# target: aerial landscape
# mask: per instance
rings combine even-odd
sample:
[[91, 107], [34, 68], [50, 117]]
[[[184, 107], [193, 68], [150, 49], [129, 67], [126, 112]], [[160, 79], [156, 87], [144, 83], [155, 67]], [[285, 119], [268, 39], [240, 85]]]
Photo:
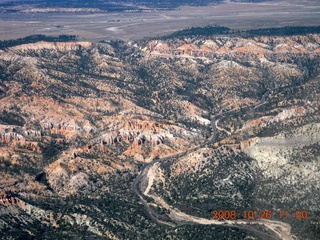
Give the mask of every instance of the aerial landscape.
[[280, 0], [166, 0], [162, 1], [122, 0], [118, 1], [98, 0], [24, 0], [0, 0], [0, 239], [176, 239], [313, 240], [320, 238], [320, 0]]

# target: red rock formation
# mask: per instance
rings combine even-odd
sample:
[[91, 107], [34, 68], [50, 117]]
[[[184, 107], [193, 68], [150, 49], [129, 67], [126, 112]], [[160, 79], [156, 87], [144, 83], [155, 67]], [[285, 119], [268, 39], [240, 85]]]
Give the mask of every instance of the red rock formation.
[[11, 193], [8, 193], [2, 190], [1, 192], [0, 190], [0, 204], [4, 206], [8, 207], [12, 205], [17, 205], [24, 208], [25, 207], [25, 203], [18, 198], [13, 196]]
[[5, 133], [7, 132], [0, 132], [0, 142], [12, 143], [15, 142], [25, 142], [25, 138], [21, 135], [17, 133], [11, 132]]
[[242, 151], [249, 147], [253, 145], [257, 139], [258, 138], [253, 138], [243, 141], [240, 142], [240, 147], [241, 151]]

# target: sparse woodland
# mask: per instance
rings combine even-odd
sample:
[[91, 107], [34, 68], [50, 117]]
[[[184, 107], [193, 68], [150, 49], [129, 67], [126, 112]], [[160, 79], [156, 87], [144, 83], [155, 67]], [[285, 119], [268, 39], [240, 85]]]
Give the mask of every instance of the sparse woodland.
[[[189, 29], [166, 38], [145, 40], [134, 44], [121, 41], [99, 43], [77, 42], [58, 42], [18, 40], [1, 42], [0, 61], [0, 169], [2, 178], [0, 182], [0, 234], [3, 239], [77, 239], [212, 239], [219, 235], [221, 239], [260, 239], [266, 230], [258, 226], [252, 226], [258, 232], [224, 226], [186, 225], [172, 227], [158, 224], [151, 220], [144, 206], [132, 190], [132, 184], [146, 162], [192, 149], [196, 150], [181, 156], [169, 158], [158, 166], [147, 202], [167, 219], [169, 214], [149, 196], [160, 196], [165, 202], [188, 214], [210, 219], [213, 209], [235, 209], [240, 211], [248, 209], [307, 209], [311, 217], [302, 223], [292, 218], [283, 221], [292, 225], [292, 234], [305, 239], [316, 239], [320, 236], [318, 214], [319, 184], [319, 96], [320, 39], [317, 28], [306, 30], [285, 28], [282, 37], [278, 30], [254, 30], [243, 33], [226, 33], [227, 29], [216, 29], [218, 33], [213, 36], [208, 29]], [[149, 182], [142, 182], [140, 191], [144, 191]]]

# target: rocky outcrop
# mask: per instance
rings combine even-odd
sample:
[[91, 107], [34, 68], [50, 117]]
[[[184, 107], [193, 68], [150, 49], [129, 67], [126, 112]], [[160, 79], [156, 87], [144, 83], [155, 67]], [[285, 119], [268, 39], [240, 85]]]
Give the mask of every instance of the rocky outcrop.
[[131, 143], [134, 145], [139, 145], [148, 143], [154, 146], [158, 145], [163, 143], [165, 137], [160, 135], [146, 135], [142, 134], [139, 132], [132, 132], [122, 133], [118, 132], [117, 135], [112, 135], [104, 136], [102, 141], [100, 142], [104, 145], [112, 145], [124, 141], [127, 143]]
[[205, 39], [201, 40], [195, 39], [191, 44], [189, 39], [177, 41], [166, 42], [157, 40], [151, 40], [145, 50], [150, 52], [151, 54], [160, 55], [158, 54], [186, 57], [196, 57], [217, 58], [221, 54], [232, 54], [240, 59], [245, 56], [241, 54], [253, 54], [264, 61], [266, 56], [273, 53], [278, 54], [290, 53], [295, 54], [307, 54], [318, 53], [320, 50], [320, 43], [318, 35], [310, 35], [306, 36], [284, 37], [257, 37], [252, 39], [221, 37], [214, 37], [210, 39]]
[[199, 133], [188, 131], [180, 127], [174, 126], [167, 124], [154, 122], [146, 119], [142, 120], [131, 119], [131, 120], [125, 122], [124, 126], [116, 131], [110, 131], [93, 140], [91, 144], [99, 143], [102, 147], [107, 146], [111, 146], [115, 147], [120, 146], [127, 146], [128, 148], [124, 153], [130, 156], [134, 156], [137, 154], [141, 154], [146, 157], [150, 154], [153, 156], [157, 155], [160, 156], [164, 155], [168, 151], [166, 150], [162, 152], [157, 150], [157, 146], [166, 145], [163, 147], [171, 149], [175, 145], [175, 151], [185, 149], [189, 144], [187, 139], [193, 139], [195, 140], [200, 137]]
[[[22, 135], [14, 131], [16, 130], [11, 128], [6, 128], [4, 131], [0, 132], [0, 143], [4, 143], [10, 146], [15, 146], [25, 148], [31, 150], [32, 152], [41, 153], [41, 148], [38, 142], [32, 141], [31, 141]], [[26, 132], [26, 136], [30, 137], [30, 133], [35, 137], [41, 137], [41, 133], [36, 131], [31, 130]]]
[[63, 52], [68, 51], [73, 51], [77, 50], [82, 47], [84, 48], [88, 48], [93, 44], [89, 42], [65, 42], [67, 43], [62, 42], [58, 42], [54, 43], [41, 41], [39, 42], [30, 44], [26, 44], [20, 45], [10, 48], [10, 51], [16, 53], [25, 53], [23, 54], [29, 53], [33, 51], [46, 50], [55, 50]]
[[25, 134], [26, 136], [39, 138], [39, 137], [43, 136], [43, 133], [41, 131], [37, 130], [29, 130], [31, 129], [27, 130], [26, 129]]
[[17, 133], [13, 132], [0, 132], [0, 142], [11, 143], [15, 142], [19, 142], [24, 143], [26, 141], [24, 137], [21, 135]]
[[69, 139], [73, 136], [80, 133], [85, 132], [85, 129], [73, 123], [60, 122], [58, 123], [47, 122], [43, 123], [43, 128], [50, 131], [50, 134], [59, 134], [64, 136], [68, 139]]
[[[144, 235], [116, 235], [120, 233], [143, 233], [154, 226], [141, 210], [142, 206], [134, 196], [132, 190], [135, 177], [148, 167], [141, 164], [156, 160], [152, 185], [147, 183], [149, 193], [161, 197], [182, 212], [195, 211], [197, 215], [207, 216], [212, 209], [245, 209], [257, 207], [266, 198], [277, 210], [290, 206], [316, 208], [318, 196], [319, 176], [317, 162], [319, 136], [312, 132], [319, 132], [317, 115], [319, 111], [319, 81], [316, 77], [320, 66], [319, 51], [319, 37], [315, 35], [287, 37], [245, 38], [224, 37], [153, 40], [141, 47], [143, 51], [135, 45], [119, 41], [111, 43], [49, 43], [41, 42], [13, 47], [0, 51], [0, 76], [5, 76], [0, 85], [0, 112], [8, 112], [0, 116], [0, 174], [2, 178], [0, 187], [16, 194], [10, 195], [7, 191], [0, 199], [1, 210], [14, 212], [19, 204], [25, 217], [31, 222], [36, 219], [46, 225], [57, 226], [61, 223], [63, 234], [71, 229], [81, 230], [88, 229], [92, 234], [85, 237], [107, 236], [112, 239], [143, 238]], [[30, 199], [31, 204], [26, 204], [20, 199]], [[303, 197], [297, 188], [305, 192]], [[296, 196], [287, 196], [290, 191]]]
[[19, 197], [14, 196], [12, 193], [1, 190], [0, 191], [0, 204], [4, 206], [9, 207], [14, 205], [19, 207], [24, 210], [26, 209], [26, 203], [18, 198]]
[[253, 138], [248, 140], [242, 141], [240, 143], [240, 148], [243, 152], [244, 151], [249, 147], [250, 147], [255, 143], [257, 139], [255, 138]]

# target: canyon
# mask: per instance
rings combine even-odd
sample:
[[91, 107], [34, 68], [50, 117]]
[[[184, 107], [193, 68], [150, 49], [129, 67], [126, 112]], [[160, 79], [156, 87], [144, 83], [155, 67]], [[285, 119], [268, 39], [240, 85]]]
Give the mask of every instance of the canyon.
[[[185, 36], [134, 41], [76, 42], [37, 42], [0, 49], [0, 223], [1, 235], [4, 239], [33, 238], [50, 239], [54, 238], [121, 239], [146, 239], [152, 235], [158, 239], [210, 239], [221, 234], [227, 239], [315, 239], [319, 236], [319, 160], [319, 97], [320, 34], [308, 34], [288, 36], [233, 36], [220, 34], [211, 36]], [[291, 216], [286, 219], [277, 218], [248, 220], [243, 217], [234, 221], [226, 219], [212, 220], [213, 209], [220, 210], [227, 209], [241, 212], [251, 209], [257, 212], [266, 208], [275, 213], [281, 210], [289, 210]], [[294, 213], [297, 209], [308, 210], [308, 219], [296, 220]]]

